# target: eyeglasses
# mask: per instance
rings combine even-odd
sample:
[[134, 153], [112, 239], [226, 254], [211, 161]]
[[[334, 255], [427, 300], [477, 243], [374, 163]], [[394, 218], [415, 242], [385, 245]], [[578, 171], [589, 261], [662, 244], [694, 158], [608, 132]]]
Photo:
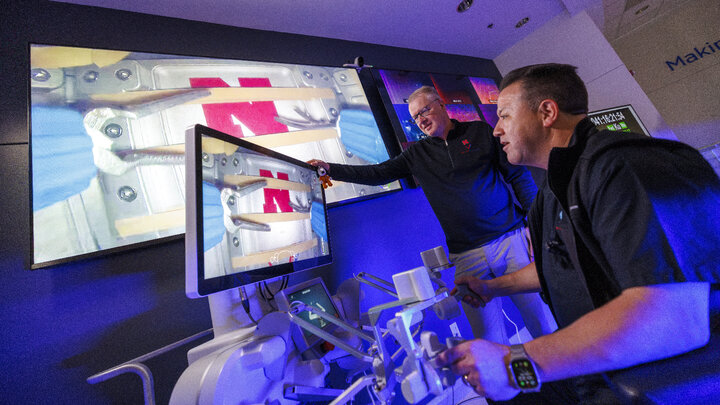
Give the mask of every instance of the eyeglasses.
[[426, 117], [429, 112], [432, 108], [431, 106], [433, 102], [437, 101], [441, 101], [439, 99], [435, 99], [429, 103], [423, 108], [415, 115], [412, 118], [417, 124], [420, 117]]

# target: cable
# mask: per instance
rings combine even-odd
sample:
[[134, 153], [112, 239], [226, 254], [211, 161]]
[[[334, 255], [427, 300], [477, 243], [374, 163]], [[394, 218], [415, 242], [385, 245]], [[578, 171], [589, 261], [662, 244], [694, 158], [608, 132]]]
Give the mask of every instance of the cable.
[[[256, 288], [260, 295], [263, 299], [273, 310], [277, 310], [277, 306], [272, 303], [274, 299], [275, 294], [271, 291], [266, 281], [262, 281], [257, 283]], [[285, 287], [281, 287], [278, 291], [280, 291]], [[283, 278], [283, 284], [284, 282], [284, 276]]]
[[[366, 388], [370, 399], [373, 405], [375, 405], [374, 395], [370, 389], [370, 385], [367, 385]], [[367, 371], [364, 371], [362, 375], [367, 376]]]
[[[271, 307], [273, 310], [277, 310], [276, 306], [269, 301], [273, 300], [274, 296], [267, 287], [267, 282], [263, 281], [260, 281], [255, 284], [255, 290], [267, 305]], [[262, 290], [264, 286], [267, 291]], [[270, 297], [267, 296], [270, 295]]]
[[262, 288], [262, 282], [258, 282], [255, 287], [256, 289], [256, 290], [265, 302], [269, 301], [268, 300], [268, 299], [265, 295]]
[[265, 301], [268, 304], [275, 309], [277, 309], [275, 305], [274, 305], [269, 301], [274, 301], [275, 295], [286, 288], [289, 282], [289, 276], [282, 276], [280, 287], [274, 294], [268, 285], [267, 281], [265, 281], [258, 283], [261, 295]]
[[475, 399], [482, 398], [483, 398], [482, 396], [478, 395], [479, 396], [472, 397], [464, 400], [456, 404], [457, 405], [461, 405]]
[[268, 299], [268, 300], [272, 300], [274, 299], [274, 295], [271, 291], [267, 283], [267, 281], [263, 281], [263, 285], [269, 298]]
[[[254, 319], [254, 318], [251, 314], [251, 312], [248, 305], [247, 309], [246, 307], [246, 312], [250, 320], [256, 325], [258, 325], [258, 321]], [[245, 305], [242, 306], [245, 307]]]
[[240, 286], [241, 303], [250, 320], [256, 325], [258, 325], [258, 322], [252, 317], [249, 301], [249, 299], [245, 291], [244, 286], [242, 286], [241, 288]]
[[516, 332], [517, 340], [518, 338], [518, 343], [521, 343], [520, 338], [519, 332], [517, 324], [512, 321], [509, 316], [505, 313], [504, 309], [501, 309], [502, 312], [507, 320], [514, 326]]

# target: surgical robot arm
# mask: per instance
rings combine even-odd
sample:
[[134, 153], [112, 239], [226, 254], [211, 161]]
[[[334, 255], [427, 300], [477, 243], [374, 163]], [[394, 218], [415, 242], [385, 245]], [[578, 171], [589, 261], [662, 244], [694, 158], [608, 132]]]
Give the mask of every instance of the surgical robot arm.
[[[410, 403], [416, 403], [431, 394], [438, 395], [447, 387], [455, 383], [455, 376], [446, 369], [437, 369], [434, 360], [438, 353], [455, 344], [457, 339], [449, 338], [446, 346], [440, 343], [436, 333], [427, 331], [422, 333], [419, 342], [415, 342], [411, 327], [422, 321], [424, 309], [433, 308], [441, 319], [449, 319], [460, 314], [456, 299], [448, 296], [448, 292], [444, 284], [438, 283], [439, 288], [434, 291], [431, 281], [432, 268], [427, 267], [420, 267], [393, 275], [393, 284], [374, 276], [363, 273], [355, 277], [360, 281], [389, 294], [398, 300], [370, 308], [368, 313], [374, 337], [369, 336], [345, 322], [314, 307], [297, 302], [291, 305], [290, 320], [302, 328], [341, 348], [356, 357], [372, 363], [373, 374], [358, 379], [330, 404], [341, 405], [353, 399], [356, 394], [370, 385], [381, 404], [389, 404], [393, 400], [395, 386], [399, 381], [404, 399]], [[336, 337], [297, 316], [301, 311], [308, 311], [358, 336], [371, 344], [366, 353], [349, 346]], [[379, 317], [385, 310], [402, 307], [386, 325], [387, 332], [392, 335], [407, 355], [399, 368], [394, 364], [393, 359], [384, 342], [384, 336], [378, 324]]]

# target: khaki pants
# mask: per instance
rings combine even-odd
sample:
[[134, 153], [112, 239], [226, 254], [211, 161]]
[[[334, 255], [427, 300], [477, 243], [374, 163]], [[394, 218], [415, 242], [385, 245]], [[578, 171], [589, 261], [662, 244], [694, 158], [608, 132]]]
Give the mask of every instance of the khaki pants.
[[[456, 268], [455, 277], [470, 275], [487, 280], [517, 271], [532, 261], [529, 237], [526, 228], [518, 228], [503, 235], [497, 239], [478, 248], [469, 250], [458, 254], [450, 254], [449, 258]], [[483, 308], [475, 308], [463, 302], [462, 306], [470, 324], [475, 338], [481, 338], [503, 344], [509, 344], [509, 339], [506, 332], [501, 299], [496, 297]], [[538, 293], [513, 295], [509, 297], [518, 309], [530, 334], [535, 338], [545, 334], [551, 333], [557, 329], [557, 325], [548, 307], [542, 300]]]

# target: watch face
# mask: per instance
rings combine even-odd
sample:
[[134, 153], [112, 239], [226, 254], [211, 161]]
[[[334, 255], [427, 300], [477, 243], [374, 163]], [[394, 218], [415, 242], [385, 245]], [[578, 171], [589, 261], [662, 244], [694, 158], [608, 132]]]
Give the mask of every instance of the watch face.
[[518, 386], [521, 390], [531, 390], [539, 387], [538, 379], [532, 364], [527, 360], [521, 359], [511, 361], [511, 369], [516, 382]]

